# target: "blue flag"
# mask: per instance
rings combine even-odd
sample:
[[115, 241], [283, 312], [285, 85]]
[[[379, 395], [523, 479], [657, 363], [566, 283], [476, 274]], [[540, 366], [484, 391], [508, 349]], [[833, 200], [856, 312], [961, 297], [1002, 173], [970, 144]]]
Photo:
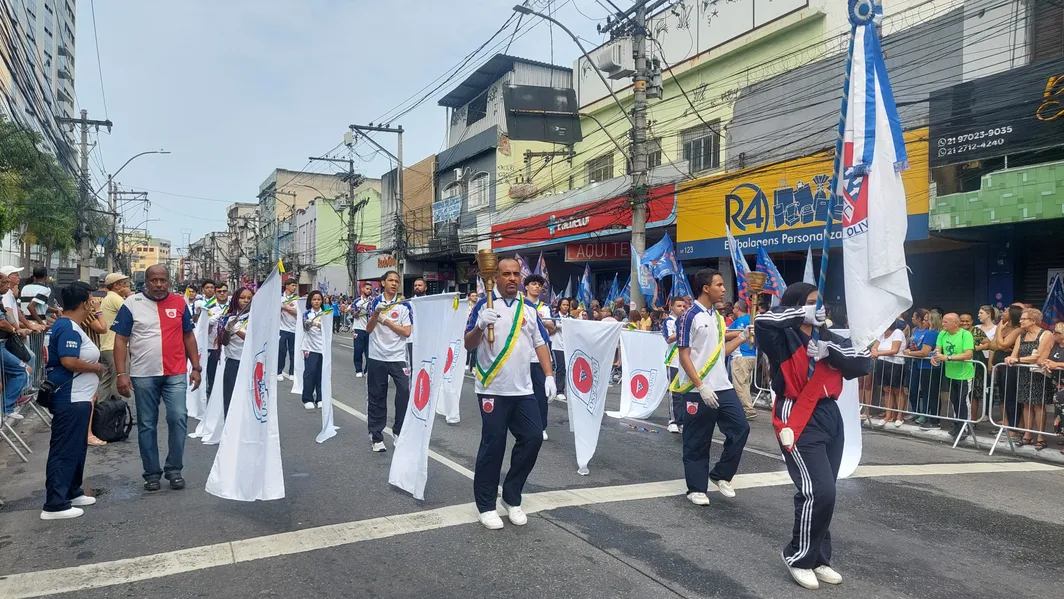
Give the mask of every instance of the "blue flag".
[[764, 273], [768, 275], [762, 292], [774, 296], [773, 304], [777, 305], [778, 301], [786, 290], [787, 286], [782, 276], [773, 262], [771, 258], [763, 246], [759, 246], [757, 256], [756, 271]]
[[631, 305], [631, 277], [630, 275], [623, 289], [621, 290], [620, 295], [623, 299], [626, 305]]
[[546, 280], [545, 289], [550, 293], [552, 289], [550, 283], [549, 275], [547, 270], [547, 266], [543, 257], [543, 253], [541, 252], [537, 260], [536, 267], [533, 273], [542, 276]]
[[620, 292], [618, 285], [619, 283], [617, 274], [615, 273], [612, 283], [606, 298], [606, 304], [611, 305], [619, 294]]
[[677, 264], [675, 250], [673, 243], [670, 237], [666, 233], [665, 237], [653, 246], [647, 249], [642, 257], [641, 264], [647, 267], [653, 278], [659, 280], [666, 276], [672, 275]]
[[1056, 322], [1064, 322], [1064, 279], [1058, 274], [1051, 284], [1049, 294], [1043, 306], [1042, 311], [1044, 323], [1051, 328]]
[[672, 297], [677, 298], [695, 298], [688, 279], [684, 270], [683, 270], [682, 263], [678, 264], [677, 273], [673, 275]]
[[586, 309], [589, 307], [593, 298], [593, 294], [591, 284], [591, 274], [589, 264], [585, 263], [585, 268], [584, 273], [580, 281], [577, 294], [578, 304], [582, 307]]
[[657, 283], [655, 279], [651, 274], [649, 268], [643, 264], [642, 256], [638, 253], [633, 245], [631, 251], [633, 260], [637, 268], [636, 270], [638, 274], [637, 281], [637, 286], [640, 292], [650, 302], [655, 296], [657, 292]]
[[529, 266], [523, 257], [518, 254], [515, 254], [515, 260], [517, 260], [520, 266], [520, 289], [523, 294], [525, 290], [524, 285], [524, 279], [532, 274], [532, 272]]
[[749, 270], [747, 261], [731, 233], [730, 228], [726, 224], [726, 231], [728, 246], [736, 277], [736, 294], [738, 298], [749, 303], [747, 288], [748, 289], [746, 276]]
[[564, 290], [562, 297], [572, 299], [572, 276], [570, 275], [567, 280], [567, 284]]

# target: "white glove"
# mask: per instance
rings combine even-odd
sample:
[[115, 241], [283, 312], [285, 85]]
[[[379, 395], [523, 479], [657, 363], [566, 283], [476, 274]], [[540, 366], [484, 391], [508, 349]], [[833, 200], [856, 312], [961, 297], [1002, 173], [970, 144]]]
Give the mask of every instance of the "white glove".
[[739, 336], [742, 342], [746, 343], [753, 339], [754, 334], [753, 330], [753, 326], [746, 326], [741, 332]]
[[794, 434], [792, 429], [788, 427], [781, 430], [779, 434], [779, 439], [781, 444], [784, 448], [789, 449], [793, 446], [795, 441]]
[[697, 389], [702, 400], [705, 404], [714, 409], [720, 408], [716, 393], [711, 389], [707, 383], [703, 381], [702, 385]]
[[482, 330], [486, 330], [488, 326], [497, 322], [500, 318], [500, 314], [492, 308], [485, 308], [479, 312], [477, 327]]
[[807, 355], [812, 358], [818, 361], [827, 357], [829, 352], [826, 341], [815, 341], [811, 339], [807, 347]]
[[823, 326], [826, 321], [826, 310], [822, 305], [818, 310], [816, 306], [807, 305], [803, 307], [805, 311], [804, 322], [813, 326]]
[[556, 382], [554, 376], [546, 376], [544, 384], [545, 392], [547, 399], [548, 403], [552, 402], [557, 394], [557, 387]]

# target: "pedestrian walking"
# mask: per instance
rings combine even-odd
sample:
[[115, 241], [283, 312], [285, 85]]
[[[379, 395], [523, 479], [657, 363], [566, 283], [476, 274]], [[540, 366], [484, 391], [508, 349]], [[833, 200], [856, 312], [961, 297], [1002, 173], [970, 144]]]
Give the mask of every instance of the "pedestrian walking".
[[278, 382], [284, 380], [284, 368], [287, 360], [288, 371], [287, 376], [289, 380], [294, 380], [295, 353], [295, 334], [298, 317], [298, 281], [294, 278], [288, 278], [285, 283], [285, 287], [282, 296], [282, 302], [280, 324], [280, 339], [277, 378]]
[[[669, 346], [664, 361], [668, 369], [669, 381], [675, 380], [679, 371], [677, 322], [686, 309], [686, 304], [684, 298], [674, 297], [670, 301], [670, 312], [668, 317], [664, 320], [661, 332]], [[674, 434], [680, 434], [684, 411], [683, 394], [670, 390], [668, 432]]]
[[300, 323], [304, 330], [300, 351], [303, 351], [304, 363], [302, 394], [302, 399], [305, 409], [312, 410], [316, 407], [320, 408], [322, 399], [323, 356], [324, 352], [322, 322], [324, 317], [331, 308], [325, 306], [322, 294], [318, 291], [311, 291], [307, 298], [307, 309], [302, 316]]
[[368, 351], [369, 335], [366, 329], [372, 300], [373, 286], [368, 282], [364, 282], [361, 287], [361, 296], [351, 305], [350, 310], [353, 320], [353, 358], [355, 370], [355, 377], [362, 378], [367, 368], [366, 359]]
[[231, 307], [226, 316], [220, 323], [219, 343], [225, 353], [225, 364], [223, 372], [222, 388], [223, 396], [223, 414], [227, 415], [231, 400], [234, 393], [248, 327], [253, 293], [250, 288], [240, 288], [233, 299]]
[[409, 399], [409, 368], [407, 360], [406, 340], [410, 337], [413, 322], [410, 306], [398, 292], [400, 281], [397, 271], [387, 271], [381, 280], [382, 292], [372, 304], [367, 325], [369, 337], [369, 352], [367, 368], [367, 420], [372, 452], [386, 452], [386, 447], [383, 441], [383, 432], [387, 419], [387, 394], [389, 377], [395, 389], [394, 402], [395, 413], [392, 430], [396, 438], [400, 435]]

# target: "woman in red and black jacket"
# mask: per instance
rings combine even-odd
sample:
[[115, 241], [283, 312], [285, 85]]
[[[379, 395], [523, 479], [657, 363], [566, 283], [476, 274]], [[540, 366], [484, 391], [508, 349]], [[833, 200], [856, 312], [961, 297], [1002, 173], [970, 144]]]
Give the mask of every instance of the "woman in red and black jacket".
[[[759, 316], [755, 320], [755, 340], [770, 362], [771, 382], [776, 398], [773, 408], [773, 422], [789, 473], [798, 490], [795, 496], [795, 520], [791, 542], [783, 549], [782, 556], [793, 578], [804, 588], [819, 588], [819, 582], [838, 585], [843, 578], [830, 566], [831, 546], [829, 527], [834, 510], [836, 481], [839, 471], [844, 443], [844, 426], [836, 401], [841, 394], [843, 379], [853, 379], [868, 373], [872, 367], [868, 351], [855, 349], [849, 341], [825, 328], [825, 310], [816, 308], [817, 288], [807, 282], [789, 286], [781, 299], [781, 306]], [[820, 341], [813, 344], [811, 336], [814, 326], [820, 328]], [[810, 356], [817, 361], [812, 379], [808, 375]]]

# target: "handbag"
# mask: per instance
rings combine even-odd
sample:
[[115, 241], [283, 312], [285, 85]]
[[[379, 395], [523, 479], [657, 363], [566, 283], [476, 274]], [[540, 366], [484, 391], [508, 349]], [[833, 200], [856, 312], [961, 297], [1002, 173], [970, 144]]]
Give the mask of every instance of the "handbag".
[[4, 346], [6, 350], [22, 362], [28, 362], [31, 360], [32, 356], [21, 337], [18, 335], [11, 335], [4, 340]]
[[[39, 406], [48, 409], [51, 413], [54, 403], [54, 399], [57, 392], [61, 389], [63, 385], [58, 385], [49, 379], [45, 378], [39, 386], [37, 392], [36, 401]], [[76, 373], [67, 384], [72, 384], [73, 380], [83, 373]]]

